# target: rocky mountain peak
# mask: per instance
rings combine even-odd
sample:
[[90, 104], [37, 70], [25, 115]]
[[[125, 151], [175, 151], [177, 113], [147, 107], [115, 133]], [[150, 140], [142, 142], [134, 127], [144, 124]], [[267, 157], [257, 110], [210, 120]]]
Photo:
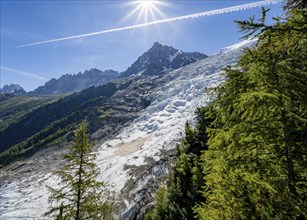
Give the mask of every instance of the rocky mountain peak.
[[171, 46], [163, 45], [158, 42], [155, 42], [153, 45], [148, 51], [164, 51], [162, 52], [171, 51], [179, 51]]
[[11, 84], [9, 85], [4, 85], [2, 89], [0, 87], [0, 92], [4, 94], [14, 94], [25, 95], [26, 93], [26, 91], [18, 84]]
[[174, 48], [171, 46], [163, 45], [158, 42], [155, 42], [153, 46], [148, 50], [149, 55], [154, 56], [152, 57], [166, 58], [170, 58], [168, 57], [173, 56], [177, 53], [181, 53], [183, 52], [179, 50]]
[[169, 70], [176, 69], [205, 58], [207, 57], [207, 55], [200, 53], [195, 52], [187, 53], [169, 46], [160, 44], [159, 42], [155, 42], [152, 47], [137, 59], [137, 61], [132, 64], [132, 66], [127, 69], [123, 74], [124, 76], [128, 76], [136, 74], [149, 75], [159, 75], [163, 74]]

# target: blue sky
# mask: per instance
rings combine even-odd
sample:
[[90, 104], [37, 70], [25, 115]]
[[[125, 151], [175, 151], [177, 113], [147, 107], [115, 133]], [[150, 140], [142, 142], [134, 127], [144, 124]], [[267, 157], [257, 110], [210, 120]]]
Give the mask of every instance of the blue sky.
[[[55, 1], [1, 1], [1, 77], [0, 86], [12, 83], [18, 83], [28, 91], [33, 90], [52, 78], [59, 78], [62, 74], [83, 72], [88, 69], [97, 68], [102, 70], [109, 69], [124, 71], [143, 53], [149, 49], [155, 41], [189, 52], [201, 52], [211, 55], [223, 47], [239, 42], [242, 35], [238, 30], [233, 20], [246, 20], [253, 15], [260, 17], [261, 7], [217, 15], [153, 25], [137, 29], [122, 31], [57, 42], [26, 47], [17, 47], [22, 45], [36, 42], [94, 32], [138, 24], [146, 22], [145, 12], [141, 10], [132, 13], [140, 3], [133, 1]], [[183, 0], [174, 1], [170, 0], [155, 4], [159, 12], [153, 10], [153, 14], [147, 16], [147, 22], [162, 19], [180, 16], [233, 6], [257, 1], [251, 1], [229, 0], [219, 1], [197, 0], [199, 1]], [[268, 17], [282, 15], [281, 4], [269, 5], [271, 9]]]

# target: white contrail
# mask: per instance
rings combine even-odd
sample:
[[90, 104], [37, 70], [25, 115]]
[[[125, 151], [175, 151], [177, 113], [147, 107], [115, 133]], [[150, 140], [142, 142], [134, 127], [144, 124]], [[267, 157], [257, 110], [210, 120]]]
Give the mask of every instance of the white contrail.
[[4, 66], [0, 66], [0, 69], [6, 70], [12, 72], [13, 72], [27, 76], [28, 76], [41, 80], [47, 80], [47, 78], [31, 73], [18, 70]]
[[197, 18], [206, 16], [210, 16], [220, 14], [228, 13], [236, 11], [245, 10], [252, 8], [263, 6], [271, 4], [276, 4], [282, 1], [283, 0], [267, 0], [263, 1], [260, 1], [252, 3], [243, 4], [235, 6], [219, 9], [198, 13], [187, 15], [171, 18], [164, 19], [136, 25], [128, 26], [117, 28], [106, 30], [95, 32], [84, 34], [72, 36], [43, 41], [27, 44], [21, 45], [17, 47], [25, 47], [37, 45], [41, 44], [45, 44], [55, 42], [73, 39], [91, 36], [103, 34], [113, 32], [135, 29], [149, 26], [158, 24], [171, 22], [184, 20]]

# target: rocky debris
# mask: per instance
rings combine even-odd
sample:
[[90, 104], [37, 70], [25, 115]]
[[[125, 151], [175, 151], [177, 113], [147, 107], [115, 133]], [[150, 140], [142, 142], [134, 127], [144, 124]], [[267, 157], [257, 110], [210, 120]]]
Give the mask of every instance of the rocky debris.
[[[174, 150], [166, 151], [161, 149], [160, 154], [160, 158], [157, 162], [153, 158], [149, 157], [145, 159], [147, 163], [146, 165], [136, 166], [126, 166], [125, 168], [129, 171], [130, 175], [130, 179], [126, 183], [124, 188], [121, 192], [121, 195], [126, 199], [129, 204], [134, 204], [130, 207], [125, 208], [126, 204], [122, 202], [118, 204], [120, 204], [125, 207], [120, 207], [119, 209], [122, 210], [126, 209], [127, 211], [123, 213], [121, 217], [126, 220], [139, 220], [144, 219], [145, 214], [154, 206], [154, 202], [155, 196], [157, 190], [161, 184], [165, 183], [169, 168], [171, 164], [172, 159], [174, 156]], [[141, 185], [138, 183], [142, 183]]]

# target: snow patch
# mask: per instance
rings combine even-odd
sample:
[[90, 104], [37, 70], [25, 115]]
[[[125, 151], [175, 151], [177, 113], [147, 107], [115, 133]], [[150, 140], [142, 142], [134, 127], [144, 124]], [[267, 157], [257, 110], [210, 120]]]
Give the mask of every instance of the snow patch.
[[247, 39], [238, 43], [235, 44], [221, 49], [219, 52], [226, 53], [233, 50], [237, 50], [243, 47], [250, 47], [256, 43], [258, 39], [256, 38], [252, 39]]
[[170, 55], [168, 59], [169, 59], [169, 60], [171, 64], [174, 60], [181, 52], [179, 49], [174, 55]]

